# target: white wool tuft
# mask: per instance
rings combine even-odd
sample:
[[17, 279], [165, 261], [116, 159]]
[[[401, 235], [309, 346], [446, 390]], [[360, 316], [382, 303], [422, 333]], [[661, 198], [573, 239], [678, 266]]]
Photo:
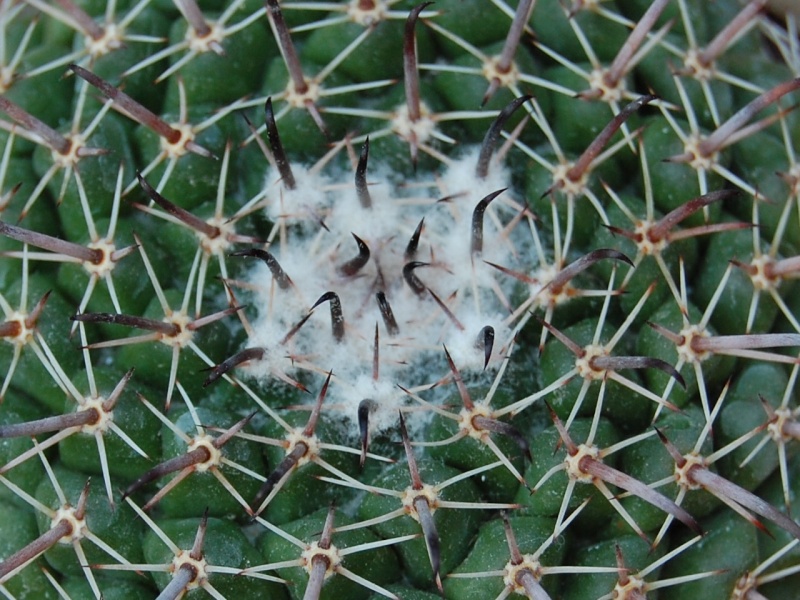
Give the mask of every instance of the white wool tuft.
[[[368, 178], [372, 206], [364, 209], [356, 194], [353, 173], [342, 173], [336, 179], [293, 166], [298, 188], [284, 191], [274, 171], [267, 174], [267, 216], [282, 229], [268, 248], [294, 283], [291, 290], [279, 289], [264, 263], [253, 268], [250, 281], [259, 288], [254, 301], [259, 313], [249, 345], [266, 348], [265, 357], [247, 370], [265, 380], [273, 380], [278, 372], [296, 378], [301, 370], [335, 373], [326, 404], [341, 408], [343, 420], [355, 423], [359, 403], [368, 397], [378, 406], [369, 419], [373, 434], [397, 425], [397, 410], [418, 404], [399, 388], [425, 390], [449, 375], [443, 349], [447, 348], [457, 368], [464, 373], [484, 371], [485, 351], [479, 337], [484, 327], [492, 326], [495, 336], [488, 369], [497, 369], [510, 345], [513, 325], [506, 322], [516, 281], [485, 263], [490, 262], [519, 271], [537, 264], [526, 227], [510, 227], [522, 208], [508, 190], [498, 195], [486, 209], [482, 219], [483, 243], [481, 253], [472, 253], [473, 211], [486, 195], [511, 186], [508, 170], [496, 165], [484, 181], [475, 177], [478, 149], [474, 149], [443, 172], [436, 182], [392, 186], [375, 182], [390, 179], [390, 173], [371, 163]], [[334, 339], [330, 301], [319, 304], [289, 342], [280, 343], [291, 329], [303, 319], [321, 296], [332, 291], [338, 296], [344, 321], [344, 337]], [[369, 247], [369, 261], [353, 276], [342, 275], [341, 267], [360, 254], [353, 233]], [[400, 331], [392, 337], [379, 308], [376, 292], [383, 290]], [[426, 289], [418, 295], [405, 280], [402, 268], [411, 261], [428, 263], [412, 271]], [[423, 217], [424, 224], [415, 256], [405, 257], [409, 241]], [[376, 326], [378, 334], [377, 370], [375, 362]]]

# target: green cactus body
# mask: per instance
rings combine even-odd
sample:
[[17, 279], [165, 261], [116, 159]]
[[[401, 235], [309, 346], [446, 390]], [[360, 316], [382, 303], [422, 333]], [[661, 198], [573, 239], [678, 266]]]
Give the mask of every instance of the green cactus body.
[[416, 6], [407, 0], [68, 1], [0, 0], [0, 595], [10, 598], [329, 598], [717, 598], [794, 597], [798, 564], [798, 425], [800, 224], [798, 11], [768, 0], [444, 1]]

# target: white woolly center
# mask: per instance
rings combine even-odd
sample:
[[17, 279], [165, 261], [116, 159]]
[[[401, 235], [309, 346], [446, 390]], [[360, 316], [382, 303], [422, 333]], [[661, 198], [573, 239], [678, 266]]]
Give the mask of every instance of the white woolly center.
[[[372, 432], [397, 424], [397, 410], [412, 401], [398, 386], [408, 389], [435, 383], [448, 372], [442, 347], [446, 347], [459, 371], [482, 371], [487, 358], [481, 331], [488, 326], [494, 329], [494, 342], [489, 359], [490, 366], [499, 365], [511, 340], [512, 293], [515, 280], [485, 263], [492, 263], [521, 271], [536, 262], [527, 239], [512, 225], [522, 208], [507, 190], [501, 193], [486, 207], [482, 220], [481, 251], [474, 251], [473, 213], [483, 197], [511, 186], [509, 173], [499, 166], [483, 181], [474, 175], [478, 153], [475, 149], [431, 183], [393, 185], [374, 183], [390, 179], [391, 172], [379, 172], [375, 160], [369, 163], [368, 177], [371, 206], [365, 209], [356, 191], [353, 172], [342, 173], [337, 179], [293, 166], [297, 187], [291, 191], [284, 188], [273, 170], [266, 175], [267, 215], [275, 224], [269, 250], [293, 283], [289, 289], [281, 289], [265, 262], [258, 262], [249, 279], [257, 288], [255, 303], [260, 312], [247, 346], [265, 348], [264, 358], [251, 365], [250, 372], [263, 380], [279, 376], [297, 377], [300, 371], [333, 372], [334, 380], [325, 405], [339, 407], [347, 420], [355, 421], [359, 402], [368, 398], [377, 403], [369, 424]], [[311, 309], [329, 291], [339, 297], [345, 332], [337, 340], [332, 323], [333, 298]], [[369, 260], [353, 275], [342, 274], [342, 267], [360, 254], [354, 234], [369, 248]], [[412, 270], [421, 287], [417, 291], [407, 282], [403, 268], [411, 262], [426, 263]], [[397, 327], [394, 333], [375, 295], [383, 291]], [[407, 246], [423, 218], [424, 222], [415, 254], [407, 255]], [[307, 316], [307, 321], [286, 341], [287, 335]]]

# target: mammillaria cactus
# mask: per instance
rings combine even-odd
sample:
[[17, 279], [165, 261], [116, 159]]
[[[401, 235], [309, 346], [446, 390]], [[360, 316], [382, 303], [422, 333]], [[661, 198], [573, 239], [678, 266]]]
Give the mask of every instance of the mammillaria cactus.
[[0, 594], [8, 598], [452, 598], [794, 598], [798, 575], [797, 378], [800, 367], [800, 306], [795, 293], [800, 239], [797, 96], [800, 80], [797, 7], [763, 0], [463, 1], [352, 0], [348, 2], [0, 0], [0, 374]]

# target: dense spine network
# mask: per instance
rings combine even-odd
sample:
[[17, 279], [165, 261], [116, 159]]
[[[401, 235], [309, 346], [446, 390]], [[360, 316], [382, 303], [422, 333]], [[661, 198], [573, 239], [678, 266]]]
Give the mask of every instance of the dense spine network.
[[116, 0], [100, 6], [74, 0], [0, 0], [0, 595], [7, 598], [329, 598], [707, 598], [792, 598], [800, 571], [797, 443], [798, 437], [800, 181], [797, 103], [800, 74], [797, 9], [764, 0], [559, 2], [554, 0], [412, 3], [405, 0], [176, 2]]

